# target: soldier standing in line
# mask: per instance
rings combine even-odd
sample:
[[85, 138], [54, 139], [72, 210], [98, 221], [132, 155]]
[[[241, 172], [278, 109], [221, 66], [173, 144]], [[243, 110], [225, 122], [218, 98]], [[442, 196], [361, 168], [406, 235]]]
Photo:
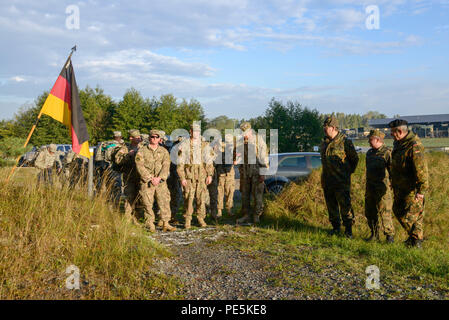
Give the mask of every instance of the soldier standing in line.
[[150, 130], [150, 143], [139, 149], [135, 158], [136, 166], [138, 172], [140, 176], [140, 195], [144, 205], [145, 211], [146, 225], [152, 233], [156, 230], [154, 225], [155, 217], [153, 209], [154, 200], [156, 199], [159, 209], [160, 216], [162, 223], [163, 231], [173, 231], [177, 229], [169, 224], [170, 216], [170, 194], [166, 182], [169, 174], [170, 164], [170, 157], [168, 151], [163, 147], [159, 145], [161, 133], [157, 130]]
[[38, 154], [34, 163], [35, 167], [40, 170], [37, 179], [38, 184], [41, 182], [47, 183], [51, 185], [53, 184], [52, 173], [55, 163], [57, 163], [59, 167], [58, 170], [62, 170], [62, 165], [61, 161], [57, 152], [57, 146], [54, 144], [50, 144], [47, 148], [43, 148]]
[[[212, 177], [212, 182], [207, 187], [208, 191], [209, 201], [208, 205], [206, 206], [209, 211], [211, 215], [217, 223], [220, 217], [218, 215], [218, 184], [217, 165], [214, 157], [214, 173]], [[216, 157], [221, 154], [221, 141], [215, 140], [209, 144], [212, 149]]]
[[190, 128], [190, 138], [182, 141], [179, 148], [178, 157], [177, 171], [183, 190], [185, 209], [186, 210], [184, 215], [185, 221], [185, 228], [190, 230], [192, 216], [194, 209], [193, 207], [194, 199], [196, 203], [197, 216], [198, 222], [201, 227], [208, 226], [204, 220], [206, 216], [205, 201], [207, 189], [207, 185], [211, 184], [214, 171], [213, 160], [215, 155], [207, 142], [202, 141], [201, 133], [201, 129], [199, 125], [193, 124]]
[[366, 182], [365, 205], [365, 214], [372, 234], [368, 240], [379, 239], [380, 224], [386, 237], [387, 242], [394, 243], [394, 229], [391, 210], [392, 204], [392, 199], [390, 187], [391, 155], [391, 151], [384, 143], [384, 133], [377, 129], [371, 130], [368, 136], [371, 149], [369, 149], [366, 155]]
[[[268, 156], [266, 142], [259, 138], [261, 137], [254, 134], [249, 122], [245, 122], [241, 124], [240, 128], [243, 132], [243, 163], [239, 165], [240, 177], [240, 189], [242, 196], [242, 209], [243, 217], [237, 220], [237, 223], [242, 223], [249, 222], [252, 218], [252, 222], [256, 224], [260, 222], [260, 217], [263, 213], [263, 196], [265, 185], [265, 176], [260, 173], [261, 168], [268, 168]], [[250, 160], [255, 155], [256, 163], [252, 164]], [[254, 210], [251, 209], [251, 200], [254, 200]]]
[[[170, 192], [170, 204], [171, 218], [170, 223], [177, 223], [176, 217], [180, 204], [182, 197], [182, 191], [178, 174], [177, 173], [177, 168], [176, 164], [170, 161], [170, 174], [167, 180], [167, 184]], [[180, 143], [181, 139], [179, 139], [173, 143], [172, 147], [167, 150], [168, 152], [179, 143]]]
[[352, 226], [354, 222], [354, 214], [351, 202], [350, 190], [351, 184], [351, 175], [355, 170], [357, 166], [359, 158], [352, 142], [342, 133], [338, 129], [338, 121], [333, 115], [325, 119], [323, 126], [325, 136], [321, 148], [322, 173], [321, 182], [328, 211], [329, 215], [329, 219], [333, 227], [331, 234], [340, 234], [341, 218], [345, 227], [345, 234], [348, 238], [352, 238]]
[[[218, 178], [218, 188], [217, 219], [220, 219], [222, 215], [222, 211], [224, 207], [224, 197], [226, 197], [226, 209], [229, 216], [233, 216], [232, 207], [233, 209], [233, 200], [235, 189], [235, 172], [233, 163], [226, 163], [225, 159], [226, 151], [226, 145], [224, 142], [222, 145], [222, 163], [216, 165], [216, 170]], [[235, 161], [235, 153], [234, 151], [232, 160]], [[232, 152], [231, 148], [228, 152]]]
[[87, 178], [87, 173], [88, 159], [83, 156], [76, 154], [73, 150], [69, 150], [62, 160], [63, 166], [63, 171], [64, 181], [69, 184], [70, 188], [74, 186], [81, 181], [85, 182]]
[[138, 199], [140, 184], [140, 177], [136, 168], [135, 157], [139, 148], [139, 144], [141, 141], [141, 136], [139, 130], [135, 129], [131, 129], [129, 132], [130, 146], [124, 145], [117, 151], [115, 158], [115, 163], [120, 167], [124, 177], [122, 179], [124, 187], [124, 193], [126, 197], [125, 204], [125, 215], [127, 219], [137, 224], [135, 213], [135, 206]]
[[394, 140], [392, 155], [391, 178], [394, 196], [393, 209], [394, 214], [402, 226], [408, 232], [409, 237], [406, 241], [406, 245], [421, 248], [423, 239], [423, 226], [425, 195], [429, 187], [428, 170], [427, 164], [424, 153], [424, 147], [419, 138], [413, 132], [408, 130], [408, 124], [406, 120], [397, 119], [389, 123]]

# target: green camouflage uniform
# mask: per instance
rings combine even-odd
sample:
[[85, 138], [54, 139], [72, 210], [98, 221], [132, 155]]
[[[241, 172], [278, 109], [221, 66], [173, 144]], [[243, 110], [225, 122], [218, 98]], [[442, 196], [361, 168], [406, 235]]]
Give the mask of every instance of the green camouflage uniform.
[[[260, 169], [264, 168], [268, 168], [268, 158], [267, 147], [264, 140], [259, 141], [256, 135], [250, 140], [244, 139], [243, 147], [244, 153], [243, 163], [239, 165], [240, 179], [240, 190], [242, 197], [242, 212], [244, 216], [251, 215], [257, 218], [263, 214], [263, 195], [265, 186], [264, 181], [260, 181], [261, 174], [260, 173]], [[256, 164], [249, 164], [248, 156], [250, 153], [256, 156]], [[251, 210], [251, 198], [254, 202], [254, 210]]]
[[395, 141], [392, 153], [392, 160], [391, 177], [394, 196], [393, 211], [400, 223], [407, 232], [410, 238], [421, 240], [423, 239], [423, 233], [424, 201], [415, 199], [416, 194], [425, 194], [429, 187], [428, 176], [428, 170], [424, 152], [424, 148], [420, 140], [411, 130], [408, 135], [399, 141]]
[[335, 138], [331, 140], [326, 136], [321, 146], [321, 151], [322, 171], [321, 182], [323, 189], [325, 199], [329, 214], [329, 219], [334, 229], [339, 228], [341, 223], [340, 215], [343, 223], [347, 227], [353, 225], [354, 213], [351, 204], [350, 188], [351, 184], [351, 175], [355, 170], [358, 163], [358, 156], [353, 144], [343, 133], [339, 132]]
[[391, 190], [389, 186], [390, 182], [388, 173], [390, 172], [391, 164], [391, 150], [383, 144], [379, 149], [371, 148], [366, 155], [366, 182], [365, 205], [365, 214], [370, 228], [373, 235], [378, 236], [380, 224], [382, 227], [383, 231], [386, 236], [394, 236], [394, 229], [391, 212], [392, 202]]
[[[136, 167], [140, 177], [140, 194], [144, 207], [145, 213], [145, 217], [148, 222], [154, 223], [155, 217], [153, 209], [154, 200], [155, 198], [159, 209], [160, 218], [164, 222], [169, 222], [171, 216], [170, 211], [170, 193], [166, 182], [169, 175], [170, 165], [170, 157], [168, 152], [164, 147], [158, 146], [154, 151], [148, 144], [139, 149], [135, 158]], [[151, 178], [157, 178], [161, 178], [160, 183], [155, 187], [151, 182]]]
[[138, 200], [139, 191], [140, 185], [140, 177], [137, 171], [136, 166], [135, 160], [136, 154], [138, 150], [138, 146], [132, 146], [122, 145], [115, 155], [115, 161], [117, 165], [121, 166], [123, 175], [122, 182], [124, 186], [124, 193], [126, 197], [125, 204], [125, 216], [131, 217], [135, 210], [135, 206]]
[[[179, 147], [177, 171], [180, 181], [187, 180], [187, 185], [183, 189], [184, 202], [185, 206], [185, 210], [184, 218], [190, 223], [194, 209], [193, 204], [194, 200], [196, 201], [197, 219], [204, 219], [206, 216], [206, 212], [205, 205], [207, 188], [206, 185], [206, 178], [214, 175], [214, 166], [213, 162], [214, 154], [208, 143], [201, 141], [201, 136], [198, 141], [199, 145], [198, 159], [194, 159], [194, 148], [193, 139], [186, 139], [181, 142]], [[188, 155], [190, 159], [187, 158]]]

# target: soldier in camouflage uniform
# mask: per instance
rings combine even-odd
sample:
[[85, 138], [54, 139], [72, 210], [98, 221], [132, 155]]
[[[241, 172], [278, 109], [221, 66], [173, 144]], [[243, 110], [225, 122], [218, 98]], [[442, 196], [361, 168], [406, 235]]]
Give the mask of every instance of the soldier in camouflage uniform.
[[215, 140], [209, 144], [213, 150], [215, 155], [214, 162], [214, 173], [212, 177], [212, 183], [207, 186], [209, 199], [208, 207], [208, 211], [209, 211], [211, 215], [217, 223], [222, 214], [218, 215], [218, 181], [217, 168], [217, 164], [215, 164], [215, 159], [221, 152], [221, 143], [219, 140]]
[[385, 134], [379, 130], [370, 130], [369, 138], [369, 142], [371, 146], [366, 155], [366, 182], [365, 205], [365, 213], [371, 232], [370, 240], [379, 239], [379, 230], [381, 225], [388, 243], [394, 242], [394, 229], [391, 211], [392, 203], [392, 199], [389, 180], [391, 164], [391, 150], [385, 146], [383, 141]]
[[423, 240], [423, 226], [425, 195], [429, 186], [427, 164], [424, 153], [424, 147], [419, 139], [412, 131], [408, 131], [408, 123], [404, 120], [398, 119], [389, 123], [394, 140], [392, 155], [391, 178], [394, 195], [393, 212], [402, 226], [407, 232], [409, 236], [406, 242], [407, 245], [414, 246], [420, 248]]
[[[167, 180], [167, 184], [170, 192], [170, 204], [171, 218], [170, 222], [177, 223], [176, 217], [180, 204], [182, 197], [182, 191], [178, 174], [177, 173], [177, 168], [176, 164], [170, 161], [170, 174]], [[172, 148], [176, 146], [181, 140], [176, 140], [173, 145]], [[167, 151], [171, 152], [171, 148]]]
[[57, 148], [55, 144], [51, 144], [47, 147], [40, 151], [35, 160], [34, 165], [38, 170], [39, 168], [39, 173], [37, 179], [38, 183], [42, 182], [52, 185], [53, 181], [52, 176], [52, 171], [56, 162], [59, 167], [58, 171], [62, 169], [62, 163], [59, 156], [57, 152]]
[[323, 125], [325, 136], [321, 148], [322, 171], [321, 182], [329, 215], [329, 219], [333, 227], [331, 234], [339, 234], [341, 224], [340, 215], [345, 227], [345, 234], [348, 238], [352, 238], [352, 226], [354, 222], [354, 214], [351, 202], [350, 190], [351, 182], [351, 175], [356, 169], [358, 162], [358, 156], [353, 144], [345, 135], [338, 130], [338, 121], [334, 116], [326, 117]]
[[[235, 189], [235, 172], [233, 163], [226, 163], [225, 159], [226, 151], [225, 153], [226, 144], [223, 144], [222, 149], [222, 163], [216, 165], [216, 170], [218, 178], [218, 191], [217, 218], [220, 218], [222, 215], [222, 211], [224, 207], [224, 197], [226, 197], [226, 208], [228, 215], [233, 216], [232, 207], [233, 209], [233, 200]], [[235, 153], [234, 151], [232, 160], [235, 161]]]
[[145, 209], [146, 226], [154, 233], [155, 227], [154, 223], [155, 217], [153, 210], [154, 199], [156, 199], [159, 209], [160, 217], [163, 222], [163, 231], [173, 231], [177, 229], [169, 224], [170, 216], [170, 194], [166, 182], [169, 174], [170, 162], [170, 157], [168, 151], [163, 147], [159, 145], [161, 135], [158, 130], [150, 130], [150, 143], [140, 148], [135, 158], [136, 166], [138, 172], [140, 176], [140, 193]]
[[140, 177], [136, 167], [135, 159], [141, 140], [140, 132], [136, 129], [131, 129], [129, 132], [130, 146], [124, 145], [116, 152], [115, 161], [118, 166], [120, 166], [123, 176], [124, 193], [126, 197], [125, 204], [125, 215], [127, 219], [135, 223], [137, 223], [135, 215], [135, 206], [138, 199], [140, 184]]
[[[243, 132], [243, 160], [239, 166], [240, 178], [240, 189], [242, 197], [242, 209], [243, 217], [237, 220], [237, 223], [243, 223], [248, 222], [252, 219], [252, 223], [259, 223], [260, 217], [263, 213], [263, 195], [265, 186], [264, 182], [265, 176], [261, 174], [260, 170], [263, 168], [268, 168], [268, 156], [266, 143], [258, 136], [254, 135], [249, 122], [245, 122], [241, 124], [240, 128]], [[255, 155], [256, 163], [253, 164], [248, 161]], [[251, 209], [251, 201], [254, 201], [254, 209]]]
[[87, 171], [88, 159], [85, 157], [75, 153], [73, 150], [69, 150], [62, 160], [63, 166], [63, 174], [65, 182], [69, 184], [69, 187], [74, 187], [77, 183], [82, 182], [86, 182], [87, 176]]
[[191, 220], [194, 209], [193, 204], [195, 199], [196, 205], [198, 223], [202, 227], [208, 226], [204, 220], [206, 216], [205, 201], [207, 187], [212, 181], [214, 170], [213, 160], [215, 155], [209, 144], [201, 140], [201, 128], [195, 124], [190, 127], [190, 138], [184, 140], [180, 143], [177, 162], [177, 171], [183, 190], [185, 209], [186, 210], [184, 215], [185, 221], [185, 228], [188, 229], [191, 227]]

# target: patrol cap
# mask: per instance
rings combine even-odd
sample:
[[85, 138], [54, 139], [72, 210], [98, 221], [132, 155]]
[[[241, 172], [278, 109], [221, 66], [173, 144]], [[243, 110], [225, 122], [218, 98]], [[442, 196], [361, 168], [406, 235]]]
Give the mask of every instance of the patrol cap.
[[114, 131], [113, 134], [114, 137], [122, 137], [122, 135], [121, 131]]
[[161, 137], [161, 134], [159, 130], [152, 129], [151, 131], [150, 129], [150, 136], [156, 135], [160, 137]]
[[137, 129], [130, 129], [128, 132], [130, 136], [131, 137], [132, 137], [136, 138], [141, 137], [140, 131]]
[[57, 148], [56, 144], [50, 144], [48, 148], [49, 148], [49, 151], [54, 152], [58, 151], [57, 150]]
[[370, 132], [368, 136], [368, 138], [373, 137], [378, 137], [383, 139], [385, 136], [385, 134], [378, 129], [372, 129], [374, 130], [370, 130]]
[[394, 128], [399, 127], [404, 125], [407, 126], [408, 124], [409, 123], [405, 120], [401, 119], [396, 119], [392, 121], [389, 123], [389, 127], [391, 128]]
[[161, 139], [166, 140], [167, 140], [166, 135], [166, 133], [164, 131], [160, 130], [159, 129], [160, 137]]
[[339, 125], [338, 121], [336, 117], [332, 115], [333, 116], [330, 116], [326, 117], [323, 123], [323, 127], [329, 126], [327, 127], [333, 127], [338, 128], [339, 126]]
[[248, 122], [244, 122], [240, 125], [240, 129], [243, 131], [246, 131], [250, 129], [251, 129], [251, 124]]

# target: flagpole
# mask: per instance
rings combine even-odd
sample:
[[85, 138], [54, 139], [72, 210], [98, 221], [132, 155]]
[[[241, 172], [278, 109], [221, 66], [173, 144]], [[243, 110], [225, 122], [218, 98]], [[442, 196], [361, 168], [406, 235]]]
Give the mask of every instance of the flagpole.
[[[25, 143], [23, 147], [24, 149], [27, 146], [33, 133], [36, 128], [39, 121], [42, 115], [43, 107], [42, 107], [39, 113], [35, 123], [31, 129], [29, 133]], [[21, 155], [16, 159], [16, 160], [15, 164], [12, 169], [6, 180], [6, 183], [9, 183], [10, 179], [15, 171], [19, 161], [20, 161]], [[70, 61], [71, 57], [76, 50], [76, 44], [71, 50], [71, 52], [68, 57], [64, 66], [67, 66], [68, 62]]]

